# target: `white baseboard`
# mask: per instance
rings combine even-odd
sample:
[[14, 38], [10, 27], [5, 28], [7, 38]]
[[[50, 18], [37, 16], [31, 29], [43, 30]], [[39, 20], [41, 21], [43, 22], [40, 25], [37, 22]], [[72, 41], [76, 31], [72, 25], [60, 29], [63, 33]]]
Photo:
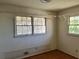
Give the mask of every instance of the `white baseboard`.
[[22, 59], [28, 57], [29, 57], [40, 54], [51, 51], [53, 50], [47, 50], [45, 51], [38, 52], [36, 53], [30, 54], [17, 58], [15, 59]]

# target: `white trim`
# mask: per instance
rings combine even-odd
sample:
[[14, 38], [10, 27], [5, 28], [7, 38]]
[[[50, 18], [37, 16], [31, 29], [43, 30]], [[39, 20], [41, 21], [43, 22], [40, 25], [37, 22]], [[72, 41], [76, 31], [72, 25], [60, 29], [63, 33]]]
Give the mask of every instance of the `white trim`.
[[[15, 59], [22, 59], [28, 57], [29, 57], [40, 54], [51, 51], [53, 50], [45, 50], [47, 51], [43, 51], [31, 54], [27, 55], [17, 58]], [[54, 48], [54, 50], [55, 50], [55, 49]]]

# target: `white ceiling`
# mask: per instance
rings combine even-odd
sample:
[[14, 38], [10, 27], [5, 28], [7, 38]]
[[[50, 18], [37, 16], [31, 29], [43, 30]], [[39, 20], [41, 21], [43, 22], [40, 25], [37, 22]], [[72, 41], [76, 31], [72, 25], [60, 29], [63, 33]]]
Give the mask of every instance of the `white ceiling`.
[[63, 9], [71, 7], [78, 5], [79, 5], [79, 0], [51, 0], [51, 2], [47, 3], [41, 3], [40, 0], [0, 0], [0, 3], [4, 3], [13, 4], [26, 7], [36, 8], [36, 9], [49, 10], [54, 11]]

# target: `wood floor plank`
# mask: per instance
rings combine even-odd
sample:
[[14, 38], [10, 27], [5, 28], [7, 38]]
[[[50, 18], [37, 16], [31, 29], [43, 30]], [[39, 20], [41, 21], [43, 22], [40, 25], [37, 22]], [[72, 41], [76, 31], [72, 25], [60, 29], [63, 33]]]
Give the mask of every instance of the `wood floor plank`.
[[26, 58], [23, 59], [78, 59], [74, 57], [73, 57], [62, 52], [57, 50], [53, 51], [52, 51], [38, 55]]

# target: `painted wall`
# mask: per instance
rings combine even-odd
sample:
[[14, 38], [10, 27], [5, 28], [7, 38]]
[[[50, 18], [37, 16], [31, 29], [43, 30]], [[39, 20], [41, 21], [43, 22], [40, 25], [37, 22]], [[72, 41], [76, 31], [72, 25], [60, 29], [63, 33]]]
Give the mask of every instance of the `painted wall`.
[[[71, 8], [64, 10], [59, 13], [58, 26], [59, 24], [58, 29], [59, 34], [58, 32], [59, 37], [58, 42], [58, 49], [59, 49], [69, 54], [78, 58], [79, 58], [79, 36], [74, 36], [73, 34], [73, 36], [68, 34], [68, 25], [67, 24], [69, 15], [70, 16], [74, 16], [79, 15], [79, 6], [76, 7], [72, 8]], [[78, 49], [78, 53], [77, 51]]]
[[[0, 5], [0, 59], [6, 59], [4, 58], [6, 53], [14, 51], [18, 50], [17, 51], [22, 49], [26, 49], [34, 47], [42, 46], [46, 45], [45, 46], [47, 45], [47, 49], [48, 48], [51, 50], [56, 49], [56, 43], [55, 36], [56, 38], [55, 33], [55, 16], [54, 18], [55, 14], [55, 13], [48, 12], [44, 11], [37, 10], [29, 8], [22, 7], [10, 5]], [[38, 35], [28, 36], [15, 38], [13, 37], [14, 33], [13, 35], [13, 28], [14, 30], [13, 25], [13, 20], [16, 15], [27, 16], [41, 16], [39, 17], [43, 16], [41, 17], [47, 17], [47, 33], [44, 35]]]

